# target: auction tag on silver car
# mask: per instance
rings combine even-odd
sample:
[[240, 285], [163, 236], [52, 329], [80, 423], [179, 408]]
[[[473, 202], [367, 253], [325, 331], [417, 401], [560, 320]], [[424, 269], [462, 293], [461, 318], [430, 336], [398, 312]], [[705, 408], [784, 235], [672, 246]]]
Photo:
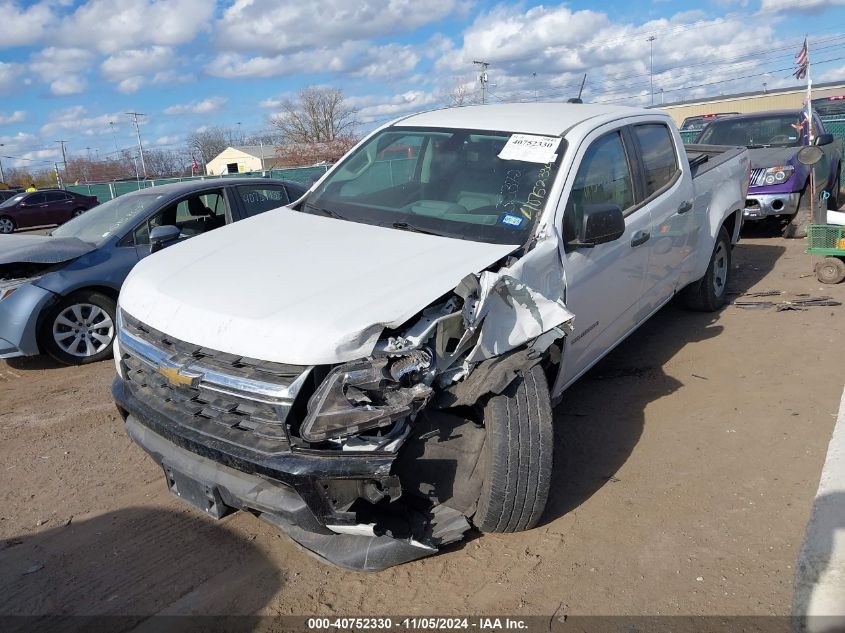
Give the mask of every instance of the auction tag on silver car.
[[559, 137], [552, 137], [536, 135], [518, 134], [512, 134], [498, 156], [501, 160], [515, 160], [545, 164], [555, 161], [557, 157], [556, 152], [561, 140]]

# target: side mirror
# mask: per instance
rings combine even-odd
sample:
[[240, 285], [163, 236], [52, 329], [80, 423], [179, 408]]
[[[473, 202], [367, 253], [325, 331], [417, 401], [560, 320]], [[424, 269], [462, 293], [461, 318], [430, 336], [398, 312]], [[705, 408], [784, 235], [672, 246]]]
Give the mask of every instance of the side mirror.
[[177, 240], [180, 235], [180, 228], [170, 225], [156, 226], [151, 230], [149, 238], [150, 244], [150, 254], [154, 253], [166, 247], [169, 243]]
[[581, 234], [569, 245], [576, 248], [591, 248], [601, 244], [617, 240], [625, 233], [625, 222], [622, 210], [618, 205], [611, 203], [587, 204], [584, 209]]
[[827, 133], [825, 134], [821, 134], [817, 136], [814, 143], [818, 146], [828, 145], [834, 143], [834, 135]]

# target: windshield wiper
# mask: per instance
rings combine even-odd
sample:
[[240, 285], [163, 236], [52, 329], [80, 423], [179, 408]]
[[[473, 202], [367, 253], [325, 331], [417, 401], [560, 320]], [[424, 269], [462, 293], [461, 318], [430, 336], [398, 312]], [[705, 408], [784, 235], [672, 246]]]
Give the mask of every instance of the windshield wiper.
[[441, 236], [446, 236], [445, 234], [431, 230], [426, 229], [404, 222], [394, 222], [390, 225], [396, 229], [425, 234], [430, 235]]
[[304, 203], [303, 208], [311, 209], [333, 218], [340, 219], [347, 219], [343, 216], [342, 216], [336, 212], [329, 209], [325, 209], [317, 206], [310, 203]]

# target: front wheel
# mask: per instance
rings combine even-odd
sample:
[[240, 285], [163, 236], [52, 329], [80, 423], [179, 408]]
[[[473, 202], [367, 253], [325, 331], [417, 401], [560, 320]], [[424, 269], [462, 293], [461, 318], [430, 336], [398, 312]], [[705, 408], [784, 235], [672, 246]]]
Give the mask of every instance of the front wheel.
[[78, 365], [99, 361], [109, 357], [112, 353], [112, 345], [115, 333], [115, 319], [116, 305], [113, 299], [99, 292], [88, 290], [82, 290], [66, 297], [50, 308], [41, 328], [39, 341], [41, 349], [60, 362], [70, 365]]
[[481, 532], [516, 532], [530, 529], [538, 523], [546, 504], [550, 485], [553, 457], [553, 435], [550, 397], [545, 376], [540, 366], [535, 366], [519, 377], [501, 394], [491, 397], [484, 406], [483, 413], [486, 436], [479, 462], [483, 475], [483, 481], [476, 512], [472, 518], [474, 524]]
[[807, 225], [813, 221], [810, 215], [810, 197], [812, 194], [808, 185], [806, 185], [800, 195], [796, 212], [793, 216], [788, 216], [788, 221], [782, 230], [783, 237], [787, 238], [798, 239], [805, 238], [807, 234]]
[[727, 301], [727, 287], [730, 280], [732, 257], [731, 241], [727, 231], [724, 226], [719, 230], [714, 248], [705, 275], [699, 280], [689, 285], [681, 291], [682, 298], [689, 309], [698, 311], [711, 312], [719, 310]]

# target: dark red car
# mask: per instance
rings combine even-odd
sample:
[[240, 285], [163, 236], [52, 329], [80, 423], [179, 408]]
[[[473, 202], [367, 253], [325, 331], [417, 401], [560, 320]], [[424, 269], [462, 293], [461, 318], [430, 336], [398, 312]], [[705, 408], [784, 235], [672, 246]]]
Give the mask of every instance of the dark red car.
[[91, 208], [98, 204], [98, 198], [55, 189], [48, 189], [34, 192], [23, 192], [12, 197], [0, 204], [0, 233], [11, 233], [17, 229], [37, 226], [61, 224]]

